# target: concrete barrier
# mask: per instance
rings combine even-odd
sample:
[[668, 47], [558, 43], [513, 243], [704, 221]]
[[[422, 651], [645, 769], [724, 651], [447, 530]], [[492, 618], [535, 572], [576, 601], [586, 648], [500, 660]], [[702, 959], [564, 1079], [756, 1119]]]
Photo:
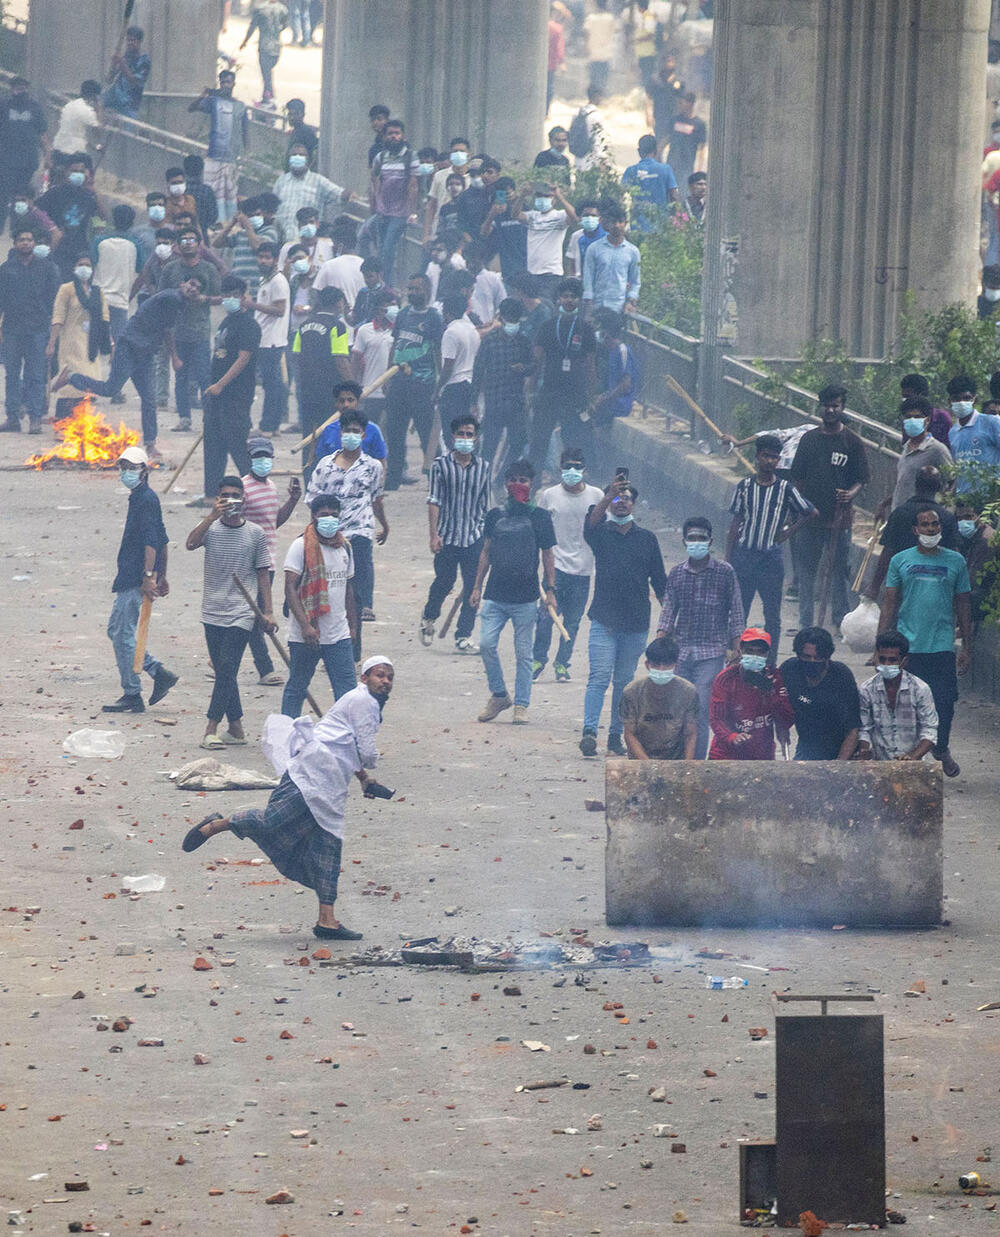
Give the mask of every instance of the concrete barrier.
[[926, 763], [742, 762], [640, 762], [609, 760], [606, 767], [606, 918], [609, 925], [732, 926], [848, 926], [911, 927], [940, 923], [943, 886], [942, 855], [943, 797], [940, 767]]

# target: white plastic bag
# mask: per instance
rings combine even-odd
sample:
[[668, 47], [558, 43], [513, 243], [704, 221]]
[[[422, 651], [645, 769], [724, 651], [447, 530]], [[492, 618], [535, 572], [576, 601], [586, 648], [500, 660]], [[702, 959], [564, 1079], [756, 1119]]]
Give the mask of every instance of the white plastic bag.
[[858, 606], [844, 617], [841, 623], [841, 633], [852, 651], [860, 654], [874, 652], [880, 611], [877, 603], [868, 598], [862, 598]]
[[164, 890], [166, 878], [160, 874], [150, 873], [136, 876], [127, 876], [122, 879], [122, 884], [124, 888], [136, 893], [157, 892]]
[[98, 730], [90, 728], [83, 728], [67, 736], [62, 745], [64, 750], [73, 756], [109, 759], [117, 759], [123, 755], [126, 745], [125, 736], [118, 730]]

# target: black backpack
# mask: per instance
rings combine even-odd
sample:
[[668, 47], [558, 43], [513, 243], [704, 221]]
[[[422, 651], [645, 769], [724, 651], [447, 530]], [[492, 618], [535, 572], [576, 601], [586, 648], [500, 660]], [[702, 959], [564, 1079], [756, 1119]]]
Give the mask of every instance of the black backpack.
[[587, 122], [587, 115], [584, 108], [580, 108], [572, 120], [568, 134], [568, 147], [571, 154], [578, 158], [584, 158], [590, 153], [592, 141]]

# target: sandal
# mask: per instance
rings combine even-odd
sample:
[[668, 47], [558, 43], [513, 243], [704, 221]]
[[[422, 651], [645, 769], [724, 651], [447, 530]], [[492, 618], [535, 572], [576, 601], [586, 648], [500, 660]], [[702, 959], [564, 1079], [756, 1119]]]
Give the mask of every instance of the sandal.
[[222, 814], [216, 812], [207, 816], [195, 826], [188, 831], [182, 842], [182, 850], [186, 852], [194, 851], [208, 840], [208, 836], [202, 832], [202, 827], [214, 821], [223, 819]]
[[248, 740], [244, 737], [242, 738], [234, 736], [227, 731], [218, 736], [222, 744], [226, 746], [243, 746], [248, 744]]
[[199, 746], [203, 749], [211, 751], [224, 750], [225, 744], [221, 737], [216, 734], [211, 734], [204, 737]]

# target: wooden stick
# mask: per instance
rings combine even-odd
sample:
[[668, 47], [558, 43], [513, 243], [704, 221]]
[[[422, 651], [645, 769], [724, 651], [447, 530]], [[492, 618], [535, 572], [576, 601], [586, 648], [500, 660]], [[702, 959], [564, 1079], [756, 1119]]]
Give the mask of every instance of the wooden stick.
[[136, 644], [133, 662], [133, 671], [138, 674], [142, 669], [147, 645], [148, 633], [152, 607], [152, 597], [143, 596], [136, 636]]
[[437, 454], [442, 428], [439, 407], [435, 405], [430, 433], [428, 439], [427, 448], [424, 453], [422, 466], [424, 471], [429, 473], [430, 469]]
[[[557, 612], [556, 607], [551, 603], [545, 603], [554, 624], [561, 635], [568, 643], [570, 636]], [[540, 590], [540, 595], [543, 601], [545, 601], [544, 590]]]
[[186, 454], [181, 463], [174, 471], [170, 480], [162, 492], [164, 497], [169, 493], [181, 473], [202, 441], [204, 434], [202, 431], [197, 436], [194, 442]]
[[[701, 417], [713, 432], [722, 440], [727, 437], [670, 374], [666, 379], [666, 385], [676, 395], [694, 412]], [[751, 472], [755, 472], [755, 468], [741, 452], [738, 448], [734, 447], [734, 453], [743, 465]]]
[[858, 571], [852, 585], [852, 590], [856, 592], [860, 591], [864, 576], [873, 553], [879, 536], [881, 531], [884, 526], [883, 522], [876, 521], [875, 525], [864, 556]]
[[[390, 367], [368, 387], [362, 391], [359, 401], [367, 398], [384, 384], [401, 371], [401, 366], [397, 364]], [[324, 429], [340, 419], [339, 411], [331, 416], [296, 445], [292, 450], [300, 451], [315, 441]]]
[[458, 597], [455, 600], [438, 635], [438, 639], [444, 639], [456, 614], [461, 606], [463, 597], [463, 589], [460, 589]]
[[825, 625], [830, 599], [837, 540], [839, 529], [836, 519], [828, 532], [827, 540], [822, 554], [819, 566], [817, 595], [818, 594], [816, 623], [820, 628]]
[[[255, 616], [262, 624], [265, 620], [263, 615], [255, 601], [239, 579], [234, 573], [232, 578], [243, 597], [250, 606]], [[282, 643], [275, 632], [266, 632], [271, 640], [287, 667], [291, 670], [290, 658]], [[317, 716], [322, 717], [324, 713], [319, 707], [311, 693], [307, 691], [306, 698]]]

